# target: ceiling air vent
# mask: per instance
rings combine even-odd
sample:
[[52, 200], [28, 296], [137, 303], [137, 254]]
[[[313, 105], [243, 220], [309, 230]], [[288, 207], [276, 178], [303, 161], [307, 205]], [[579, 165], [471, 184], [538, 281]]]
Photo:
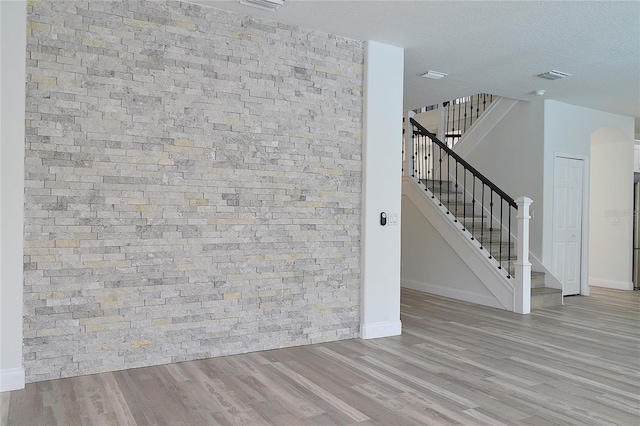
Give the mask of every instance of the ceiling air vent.
[[536, 75], [538, 77], [550, 80], [556, 80], [565, 78], [571, 76], [571, 74], [555, 70], [551, 70], [551, 71]]
[[448, 74], [441, 72], [430, 70], [428, 70], [429, 71], [420, 75], [420, 77], [426, 78], [433, 79], [435, 80], [440, 79], [448, 75]]
[[264, 10], [275, 11], [280, 8], [283, 4], [285, 0], [241, 0], [240, 3], [244, 5], [256, 7]]

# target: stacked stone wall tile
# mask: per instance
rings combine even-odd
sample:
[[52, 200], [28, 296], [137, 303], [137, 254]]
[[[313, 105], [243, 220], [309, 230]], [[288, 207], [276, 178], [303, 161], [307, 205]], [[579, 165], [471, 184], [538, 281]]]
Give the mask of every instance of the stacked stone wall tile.
[[28, 3], [25, 202], [24, 362], [29, 382], [357, 337], [359, 327], [363, 43], [188, 3], [152, 1], [101, 1], [71, 2], [55, 0]]

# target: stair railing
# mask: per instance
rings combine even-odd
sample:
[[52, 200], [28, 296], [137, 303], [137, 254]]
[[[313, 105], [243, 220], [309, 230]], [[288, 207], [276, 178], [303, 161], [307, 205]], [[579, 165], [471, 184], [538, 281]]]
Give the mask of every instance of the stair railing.
[[[472, 235], [472, 239], [478, 239], [483, 249], [487, 249], [489, 258], [496, 258], [501, 269], [511, 257], [511, 223], [517, 212], [517, 205], [514, 199], [499, 188], [415, 120], [410, 119], [413, 126], [414, 160], [413, 175], [431, 191], [433, 199], [438, 197], [440, 204], [444, 203], [449, 211], [455, 216]], [[468, 203], [465, 192], [458, 193], [462, 188], [471, 194]], [[507, 248], [502, 244], [503, 236], [507, 238]], [[508, 275], [510, 268], [506, 267]], [[485, 210], [488, 215], [485, 219]]]
[[444, 140], [451, 149], [456, 144], [462, 136], [492, 103], [494, 98], [492, 94], [482, 93], [464, 97], [449, 101], [443, 103], [444, 111]]
[[[470, 240], [476, 240], [489, 259], [496, 259], [499, 269], [505, 269], [507, 278], [512, 278], [514, 268], [517, 278], [515, 300], [516, 311], [529, 312], [530, 306], [530, 287], [531, 265], [528, 261], [529, 247], [529, 213], [530, 198], [520, 197], [517, 202], [462, 158], [443, 142], [412, 118], [409, 118], [412, 130], [405, 152], [408, 156], [411, 176], [423, 184], [440, 206], [445, 205], [447, 214], [452, 214], [455, 222], [462, 224], [462, 230], [470, 232]], [[516, 261], [512, 266], [512, 224], [518, 223], [518, 246], [513, 254], [519, 255]], [[518, 205], [524, 207], [518, 216]]]

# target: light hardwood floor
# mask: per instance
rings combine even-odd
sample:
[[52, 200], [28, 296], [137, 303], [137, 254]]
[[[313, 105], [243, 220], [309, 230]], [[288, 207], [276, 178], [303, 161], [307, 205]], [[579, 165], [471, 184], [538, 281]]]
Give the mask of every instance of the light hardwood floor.
[[211, 425], [215, 424], [274, 425], [477, 425], [640, 425], [640, 293], [592, 288], [592, 296], [565, 298], [565, 306], [539, 310], [524, 316], [408, 290], [402, 290], [403, 336], [366, 341], [354, 340], [315, 345], [28, 384], [24, 390], [0, 394], [1, 425]]

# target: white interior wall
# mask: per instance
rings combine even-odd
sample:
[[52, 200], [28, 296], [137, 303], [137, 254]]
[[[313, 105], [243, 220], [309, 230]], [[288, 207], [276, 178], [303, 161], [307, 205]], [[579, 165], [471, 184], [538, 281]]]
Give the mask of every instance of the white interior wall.
[[491, 293], [474, 273], [462, 260], [407, 196], [402, 196], [402, 222], [410, 225], [402, 228], [402, 265], [401, 274], [403, 287], [468, 301], [496, 307], [501, 307], [499, 303]]
[[[361, 337], [367, 339], [401, 334], [400, 309], [400, 221], [401, 202], [403, 86], [404, 51], [400, 48], [368, 40], [365, 47], [364, 92], [364, 122], [362, 228], [362, 268]], [[389, 220], [386, 226], [380, 226], [380, 212], [386, 212]], [[398, 219], [392, 224], [392, 214]]]
[[530, 250], [535, 256], [540, 257], [542, 248], [542, 215], [538, 215], [535, 211], [541, 211], [543, 202], [542, 192], [543, 188], [542, 174], [543, 170], [543, 133], [544, 105], [540, 99], [530, 102], [520, 101], [510, 109], [504, 117], [486, 135], [479, 146], [463, 157], [475, 168], [508, 194], [515, 199], [521, 196], [526, 196], [534, 200], [531, 208], [533, 212], [530, 224]]
[[630, 182], [634, 179], [624, 164], [629, 152], [629, 141], [619, 129], [604, 126], [593, 133], [591, 144], [590, 181], [590, 219], [591, 223], [589, 237], [590, 244], [589, 259], [589, 284], [625, 290], [632, 290], [631, 273], [632, 251], [624, 249], [632, 245], [632, 234], [628, 231], [633, 225], [632, 219], [633, 207], [628, 205], [629, 201], [627, 185], [616, 185], [611, 182]]
[[436, 109], [417, 114], [412, 118], [432, 133], [437, 134], [439, 129], [441, 118], [442, 113], [440, 109]]
[[22, 362], [22, 318], [23, 296], [23, 223], [25, 108], [26, 2], [20, 1], [0, 1], [0, 20], [1, 24], [0, 49], [1, 55], [0, 78], [0, 319], [0, 392], [23, 388], [25, 383], [25, 374]]
[[[617, 204], [628, 209], [632, 208], [633, 198], [632, 190], [633, 176], [632, 167], [634, 123], [634, 118], [604, 112], [550, 100], [544, 100], [544, 128], [543, 191], [543, 217], [550, 218], [542, 223], [542, 252], [543, 262], [547, 265], [551, 265], [552, 251], [552, 239], [553, 189], [554, 185], [553, 172], [554, 156], [559, 154], [576, 156], [589, 159], [591, 152], [591, 136], [597, 129], [607, 126], [617, 128], [628, 141], [627, 148], [618, 153], [618, 167], [621, 174], [603, 176], [609, 188], [619, 192]], [[618, 265], [623, 269], [628, 271], [630, 281], [631, 267], [630, 259], [631, 239], [627, 241], [619, 241], [618, 253], [623, 257], [628, 252], [628, 265]], [[592, 204], [588, 201], [592, 208], [583, 212], [583, 226], [586, 230], [590, 229], [590, 209], [604, 211], [611, 206]], [[584, 259], [589, 259], [588, 251], [591, 247], [588, 231], [583, 238], [583, 244], [585, 248]], [[631, 238], [632, 224], [619, 224]], [[589, 276], [588, 264], [584, 264], [582, 276]], [[585, 196], [589, 199], [589, 187], [585, 191]], [[585, 185], [589, 185], [589, 179], [585, 179]], [[623, 174], [629, 177], [622, 179]]]

